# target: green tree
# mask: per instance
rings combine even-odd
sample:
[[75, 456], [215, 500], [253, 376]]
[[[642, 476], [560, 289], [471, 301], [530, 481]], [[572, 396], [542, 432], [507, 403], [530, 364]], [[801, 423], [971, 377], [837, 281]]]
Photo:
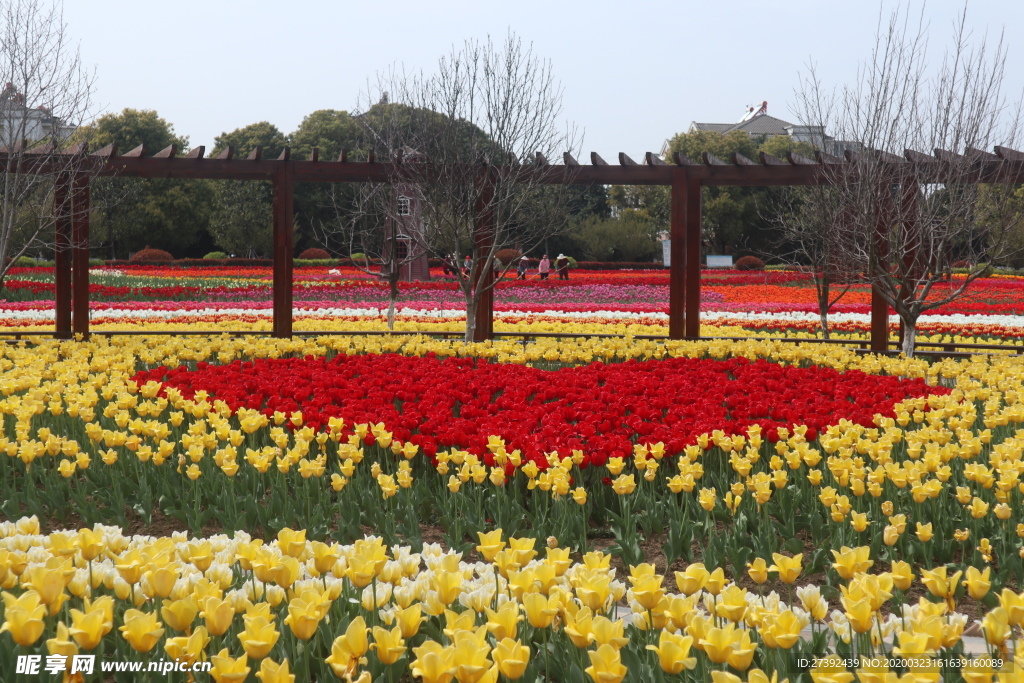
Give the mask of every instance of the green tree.
[[600, 261], [650, 261], [660, 252], [660, 245], [656, 238], [656, 231], [650, 221], [636, 214], [630, 213], [617, 218], [602, 218], [591, 216], [578, 223], [573, 235], [579, 247], [581, 259]]
[[[270, 256], [273, 242], [272, 227], [273, 190], [271, 182], [250, 180], [221, 180], [212, 182], [213, 198], [209, 229], [216, 245], [233, 255], [240, 257]], [[287, 137], [274, 125], [264, 120], [216, 136], [213, 154], [218, 155], [230, 145], [236, 158], [244, 159], [258, 146], [264, 158], [277, 158], [287, 143]]]
[[[95, 206], [92, 238], [100, 243], [104, 243], [113, 257], [125, 256], [146, 246], [167, 250], [176, 256], [184, 256], [208, 246], [207, 234], [213, 194], [209, 181], [192, 180], [123, 178], [99, 178], [93, 183], [92, 194]], [[188, 137], [176, 135], [171, 124], [159, 116], [156, 111], [128, 108], [117, 114], [106, 114], [75, 134], [78, 138], [89, 142], [91, 149], [114, 144], [121, 153], [143, 144], [150, 155], [174, 143], [182, 153], [188, 150]]]
[[[703, 188], [702, 217], [706, 247], [714, 253], [754, 252], [763, 254], [771, 252], [778, 244], [778, 231], [773, 221], [765, 217], [768, 207], [777, 204], [778, 189], [772, 188], [720, 186]], [[700, 162], [706, 153], [727, 161], [734, 152], [756, 161], [761, 151], [781, 158], [791, 151], [806, 155], [813, 155], [813, 147], [787, 136], [753, 137], [741, 131], [724, 134], [715, 132], [700, 131], [676, 134], [669, 142], [668, 155], [678, 152], [692, 161]], [[621, 216], [633, 215], [651, 221], [655, 231], [667, 230], [670, 216], [669, 189], [661, 186], [613, 186], [607, 191], [613, 214]]]

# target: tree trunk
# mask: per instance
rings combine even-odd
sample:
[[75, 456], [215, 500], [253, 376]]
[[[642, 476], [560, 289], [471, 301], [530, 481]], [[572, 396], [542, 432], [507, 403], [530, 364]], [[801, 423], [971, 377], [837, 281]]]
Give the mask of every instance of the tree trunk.
[[906, 358], [910, 358], [914, 356], [916, 339], [916, 317], [912, 318], [903, 318], [904, 328], [904, 336], [901, 349]]
[[388, 328], [389, 331], [393, 331], [396, 311], [396, 304], [399, 297], [399, 290], [397, 281], [391, 277], [389, 284], [389, 304], [387, 320]]
[[478, 299], [475, 295], [470, 295], [466, 297], [466, 323], [464, 339], [467, 342], [475, 341], [476, 314]]
[[816, 290], [818, 301], [822, 333], [823, 339], [827, 340], [830, 339], [830, 332], [828, 320], [830, 293], [830, 284], [828, 279], [823, 275], [816, 283]]

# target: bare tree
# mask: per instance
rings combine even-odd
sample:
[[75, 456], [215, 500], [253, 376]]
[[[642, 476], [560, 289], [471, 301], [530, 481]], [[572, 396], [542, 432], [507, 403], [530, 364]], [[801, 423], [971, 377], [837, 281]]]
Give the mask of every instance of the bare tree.
[[67, 148], [70, 135], [88, 117], [94, 76], [82, 66], [77, 46], [71, 44], [60, 4], [50, 4], [37, 0], [9, 0], [0, 5], [0, 82], [5, 84], [0, 95], [0, 141], [6, 153], [0, 179], [0, 283], [12, 264], [32, 247], [50, 246], [46, 239], [54, 227], [53, 199], [58, 178], [66, 178], [82, 168], [86, 157]]
[[789, 248], [787, 253], [771, 254], [781, 259], [792, 267], [809, 275], [814, 285], [823, 339], [829, 339], [831, 334], [829, 315], [832, 309], [846, 294], [859, 277], [860, 271], [851, 245], [846, 243], [851, 233], [843, 228], [844, 212], [839, 193], [827, 185], [786, 189], [769, 212], [768, 218], [780, 228], [781, 241]]
[[[937, 67], [928, 61], [927, 27], [923, 12], [914, 20], [908, 5], [880, 18], [872, 56], [860, 69], [855, 83], [836, 91], [826, 91], [812, 68], [798, 92], [798, 115], [804, 123], [822, 126], [834, 135], [833, 152], [845, 151], [848, 163], [826, 164], [826, 175], [838, 198], [844, 219], [837, 225], [840, 240], [882, 298], [895, 309], [904, 327], [902, 350], [908, 357], [914, 354], [917, 321], [922, 313], [962, 297], [970, 282], [984, 274], [989, 264], [1003, 258], [1010, 242], [1007, 238], [1019, 218], [1010, 201], [1014, 188], [1007, 177], [982, 173], [986, 162], [997, 158], [987, 151], [995, 145], [1013, 146], [1019, 135], [1020, 107], [1008, 106], [1003, 89], [1007, 48], [1002, 37], [993, 43], [986, 34], [976, 41], [968, 29], [965, 8], [954, 25], [953, 39]], [[954, 261], [968, 268], [963, 278], [949, 278]]]
[[[377, 157], [395, 160], [390, 185], [405, 187], [421, 208], [424, 227], [423, 242], [432, 254], [445, 260], [452, 268], [466, 303], [466, 340], [476, 338], [476, 312], [483, 297], [493, 291], [496, 253], [509, 247], [525, 253], [540, 246], [545, 238], [567, 229], [568, 186], [555, 178], [546, 158], [577, 151], [579, 140], [575, 130], [561, 121], [562, 88], [555, 79], [550, 62], [537, 57], [512, 34], [501, 44], [471, 41], [439, 60], [437, 72], [431, 75], [394, 70], [379, 77], [366, 99], [377, 104], [359, 117], [370, 132], [368, 144]], [[452, 259], [472, 252], [472, 267], [466, 275]], [[411, 157], [396, 150], [413, 150]]]
[[[419, 220], [419, 213], [411, 206], [412, 198], [401, 196], [396, 186], [381, 183], [362, 183], [348, 186], [333, 185], [329, 191], [330, 200], [335, 212], [335, 220], [311, 225], [311, 237], [326, 250], [360, 257], [352, 259], [353, 265], [367, 275], [379, 278], [386, 283], [388, 294], [387, 325], [393, 331], [398, 300], [402, 294], [398, 283], [409, 279], [408, 270], [425, 259], [429, 252], [425, 232], [420, 229], [401, 229], [408, 220]], [[408, 193], [403, 185], [397, 187]]]

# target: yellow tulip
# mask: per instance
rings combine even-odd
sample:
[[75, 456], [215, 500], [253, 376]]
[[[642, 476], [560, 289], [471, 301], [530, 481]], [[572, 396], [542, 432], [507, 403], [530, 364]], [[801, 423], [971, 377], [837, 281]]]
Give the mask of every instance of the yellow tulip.
[[991, 644], [1001, 648], [1009, 637], [1012, 631], [1006, 610], [1001, 607], [997, 607], [987, 613], [982, 622], [982, 630], [986, 641]]
[[839, 550], [833, 550], [831, 551], [836, 561], [831, 565], [843, 580], [850, 580], [855, 574], [866, 572], [874, 563], [870, 558], [870, 546], [863, 546], [856, 548], [849, 548], [844, 546]]
[[916, 525], [916, 534], [919, 540], [923, 542], [927, 542], [931, 540], [933, 536], [933, 530], [932, 523], [923, 524], [919, 522]]
[[236, 611], [229, 601], [217, 597], [213, 595], [208, 595], [202, 599], [201, 604], [202, 608], [200, 613], [204, 619], [204, 624], [209, 634], [213, 636], [221, 636], [231, 627]]
[[752, 562], [747, 564], [747, 573], [751, 580], [758, 584], [762, 584], [768, 581], [768, 567], [766, 561], [762, 558], [757, 558]]
[[725, 664], [733, 652], [736, 632], [734, 624], [730, 624], [723, 628], [709, 628], [699, 641], [700, 646], [711, 661], [716, 664]]
[[673, 634], [666, 630], [661, 630], [658, 646], [648, 645], [646, 649], [657, 653], [660, 667], [667, 673], [674, 675], [680, 674], [684, 669], [691, 670], [696, 666], [696, 658], [688, 655], [693, 644], [693, 637], [679, 633]]
[[422, 678], [423, 683], [450, 683], [454, 677], [455, 666], [454, 661], [454, 648], [446, 647], [435, 641], [429, 640], [413, 650], [416, 658], [411, 665], [411, 672], [414, 677]]
[[704, 590], [716, 597], [723, 589], [727, 583], [723, 568], [719, 567], [712, 571], [708, 576], [707, 580], [704, 585]]
[[599, 616], [594, 618], [591, 624], [591, 633], [592, 641], [599, 646], [607, 644], [618, 650], [628, 645], [629, 639], [624, 636], [624, 623], [621, 619], [614, 622], [603, 616]]
[[628, 475], [621, 475], [612, 481], [612, 488], [615, 493], [619, 495], [628, 495], [634, 492], [636, 485], [635, 476], [632, 474]]
[[72, 624], [69, 633], [82, 650], [91, 650], [97, 647], [105, 634], [106, 614], [102, 609], [95, 609], [87, 613], [73, 608], [70, 613], [72, 618]]
[[480, 543], [476, 548], [486, 562], [493, 562], [496, 554], [505, 548], [506, 544], [502, 539], [503, 529], [496, 529], [490, 532], [478, 532]]
[[309, 640], [315, 633], [319, 624], [325, 613], [327, 605], [314, 599], [293, 598], [288, 604], [288, 614], [283, 622], [290, 627], [295, 637], [301, 640]]
[[278, 664], [271, 659], [265, 658], [261, 663], [260, 670], [256, 673], [256, 677], [263, 683], [295, 683], [295, 675], [290, 673], [288, 659], [284, 659], [281, 664]]
[[30, 590], [17, 597], [4, 591], [1, 595], [5, 605], [4, 614], [5, 621], [0, 628], [0, 633], [9, 632], [16, 644], [26, 647], [32, 647], [42, 635], [44, 628], [43, 619], [46, 615], [47, 611], [41, 602], [39, 595], [36, 591]]
[[971, 597], [976, 600], [981, 600], [989, 591], [991, 587], [990, 577], [991, 567], [986, 567], [983, 572], [974, 567], [968, 567], [966, 571], [965, 580], [963, 583]]
[[912, 584], [914, 579], [914, 575], [909, 563], [902, 561], [893, 561], [891, 573], [895, 587], [903, 591], [908, 590]]
[[622, 665], [619, 651], [609, 645], [603, 645], [595, 651], [588, 652], [592, 665], [584, 670], [595, 683], [621, 683], [627, 672], [626, 667]]
[[192, 624], [198, 613], [198, 606], [192, 596], [178, 600], [164, 600], [161, 610], [161, 616], [165, 624], [177, 631], [186, 633], [190, 632]]
[[290, 557], [301, 559], [306, 550], [306, 529], [296, 531], [286, 527], [279, 531], [277, 537], [277, 542], [281, 552]]
[[794, 557], [788, 557], [778, 553], [773, 553], [774, 564], [769, 569], [769, 571], [777, 572], [781, 581], [787, 584], [793, 584], [799, 576], [802, 570], [803, 555], [799, 555]]
[[406, 651], [406, 646], [401, 632], [401, 628], [397, 626], [389, 631], [389, 630], [379, 627], [373, 627], [373, 634], [374, 642], [373, 647], [377, 655], [379, 661], [386, 666], [396, 663]]
[[274, 623], [264, 616], [246, 616], [245, 621], [245, 629], [237, 636], [247, 656], [253, 659], [261, 659], [267, 656], [276, 643], [280, 635], [276, 629]]
[[184, 662], [191, 663], [202, 660], [209, 641], [209, 637], [204, 627], [200, 626], [191, 636], [185, 636], [168, 639], [165, 643], [164, 648], [166, 653], [170, 658]]
[[58, 622], [57, 627], [57, 636], [46, 641], [47, 652], [51, 655], [59, 655], [65, 657], [65, 671], [70, 673], [71, 658], [79, 653], [79, 648], [72, 640], [67, 627], [64, 622]]
[[743, 619], [748, 607], [747, 600], [747, 591], [735, 584], [730, 584], [719, 596], [714, 606], [715, 614], [732, 622], [737, 623]]
[[496, 612], [486, 607], [487, 623], [487, 630], [499, 641], [507, 639], [514, 640], [517, 636], [518, 622], [524, 619], [520, 611], [520, 606], [517, 601], [506, 601]]
[[702, 563], [695, 563], [690, 565], [682, 572], [675, 572], [677, 586], [685, 595], [692, 595], [703, 589], [709, 579], [710, 574]]
[[348, 626], [345, 633], [335, 639], [332, 645], [332, 654], [326, 660], [331, 667], [337, 677], [342, 678], [347, 674], [352, 674], [357, 669], [359, 664], [365, 661], [363, 657], [369, 648], [368, 635], [368, 630], [362, 617], [356, 617]]
[[218, 654], [211, 656], [211, 665], [210, 674], [217, 683], [239, 683], [247, 678], [250, 668], [246, 666], [248, 657], [244, 655], [236, 659], [231, 657], [228, 649], [224, 648]]
[[134, 609], [130, 609], [124, 613], [123, 624], [119, 629], [123, 637], [136, 652], [147, 653], [153, 649], [165, 632], [155, 613], [148, 613]]
[[490, 656], [501, 674], [510, 680], [517, 680], [523, 676], [528, 665], [530, 657], [530, 649], [509, 637], [498, 641]]
[[559, 612], [560, 602], [557, 597], [551, 598], [539, 593], [532, 593], [524, 596], [522, 604], [528, 620], [531, 625], [535, 628], [546, 628], [551, 625], [555, 617]]
[[486, 639], [486, 629], [480, 628], [476, 632], [465, 630], [457, 631], [454, 635], [452, 662], [455, 676], [460, 683], [482, 683], [490, 670], [488, 657], [491, 651]]

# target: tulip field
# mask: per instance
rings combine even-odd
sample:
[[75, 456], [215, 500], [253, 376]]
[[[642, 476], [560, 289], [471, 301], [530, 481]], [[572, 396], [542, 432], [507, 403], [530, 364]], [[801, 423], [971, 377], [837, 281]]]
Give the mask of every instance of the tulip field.
[[[509, 279], [496, 289], [496, 333], [622, 334], [618, 337], [508, 338], [474, 345], [422, 335], [358, 335], [386, 330], [387, 288], [350, 268], [296, 268], [295, 330], [353, 332], [292, 338], [160, 335], [172, 330], [270, 330], [270, 268], [129, 267], [95, 269], [91, 293], [93, 330], [146, 330], [148, 335], [60, 341], [36, 337], [0, 346], [0, 681], [494, 682], [836, 682], [1024, 681], [1024, 430], [1024, 359], [1007, 351], [939, 360], [863, 354], [838, 346], [767, 341], [764, 336], [818, 337], [814, 287], [796, 271], [704, 273], [702, 334], [743, 340], [670, 341], [635, 338], [667, 331], [668, 281], [664, 271], [572, 271], [569, 282]], [[1024, 328], [1024, 277], [996, 276], [974, 282], [965, 298], [925, 315], [921, 340], [1018, 344]], [[51, 270], [13, 269], [0, 302], [0, 334], [53, 328]], [[453, 283], [442, 278], [403, 286], [396, 329], [458, 331], [465, 309]], [[870, 291], [854, 283], [833, 311], [834, 337], [866, 339]], [[95, 655], [95, 672], [72, 671], [75, 655]], [[100, 670], [102, 662], [140, 662], [141, 671]], [[145, 669], [172, 662], [169, 674]], [[37, 673], [21, 665], [38, 655]]]

